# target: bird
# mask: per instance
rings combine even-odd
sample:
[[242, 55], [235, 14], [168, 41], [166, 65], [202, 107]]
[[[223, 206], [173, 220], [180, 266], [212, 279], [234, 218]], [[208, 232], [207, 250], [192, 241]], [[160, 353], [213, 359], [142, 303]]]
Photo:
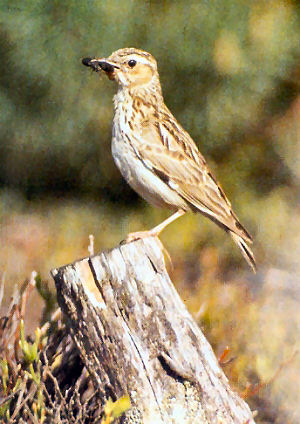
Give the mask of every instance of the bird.
[[136, 48], [122, 48], [112, 53], [109, 57], [95, 58], [87, 57], [82, 59], [82, 64], [97, 72], [104, 73], [111, 80], [116, 82], [118, 86], [117, 92], [113, 98], [114, 108], [112, 135], [112, 156], [123, 177], [134, 190], [149, 203], [157, 207], [167, 208], [173, 212], [171, 216], [150, 230], [132, 233], [127, 236], [126, 243], [150, 236], [158, 236], [163, 229], [172, 222], [189, 211], [200, 213], [209, 218], [228, 233], [240, 249], [242, 254], [254, 272], [256, 271], [256, 262], [252, 251], [249, 246], [252, 242], [252, 237], [239, 221], [232, 208], [231, 204], [220, 185], [211, 172], [204, 157], [189, 134], [179, 123], [165, 104], [158, 71], [157, 62], [150, 53]]

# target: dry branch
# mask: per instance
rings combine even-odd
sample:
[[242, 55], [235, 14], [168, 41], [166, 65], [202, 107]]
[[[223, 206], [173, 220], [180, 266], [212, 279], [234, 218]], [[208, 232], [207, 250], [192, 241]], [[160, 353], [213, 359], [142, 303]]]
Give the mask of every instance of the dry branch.
[[121, 423], [180, 423], [239, 424], [254, 423], [249, 407], [229, 386], [227, 379], [222, 371], [210, 346], [178, 295], [167, 273], [159, 244], [153, 237], [131, 243], [119, 246], [111, 251], [77, 261], [71, 264], [52, 271], [58, 294], [58, 301], [68, 321], [72, 336], [79, 350], [82, 360], [92, 376], [95, 386], [99, 388], [104, 405], [109, 396], [114, 400], [127, 393], [130, 395], [132, 406]]

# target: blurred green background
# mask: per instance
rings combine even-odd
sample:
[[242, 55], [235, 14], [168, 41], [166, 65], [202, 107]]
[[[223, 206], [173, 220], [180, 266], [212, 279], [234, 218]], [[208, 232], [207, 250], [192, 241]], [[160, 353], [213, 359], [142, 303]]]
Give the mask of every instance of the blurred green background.
[[[257, 422], [300, 422], [299, 399], [286, 387], [297, 379], [296, 393], [300, 392], [299, 364], [289, 365], [281, 378], [271, 378], [300, 343], [292, 329], [300, 325], [298, 309], [300, 264], [300, 5], [298, 1], [269, 0], [161, 1], [91, 1], [2, 0], [0, 7], [0, 219], [0, 272], [9, 292], [12, 285], [23, 282], [35, 268], [45, 280], [50, 280], [48, 270], [87, 255], [88, 235], [94, 233], [96, 250], [113, 247], [130, 232], [151, 228], [167, 216], [168, 212], [154, 209], [136, 196], [122, 179], [111, 158], [112, 97], [116, 90], [113, 83], [82, 66], [81, 59], [87, 56], [107, 56], [120, 47], [137, 47], [151, 52], [157, 58], [166, 104], [198, 145], [234, 206], [235, 211], [254, 238], [254, 249], [260, 272], [254, 277], [229, 237], [207, 219], [189, 214], [171, 225], [161, 236], [174, 262], [172, 278], [182, 296], [203, 327], [217, 351], [229, 343], [238, 359], [230, 377], [243, 391], [253, 376], [259, 381], [272, 381], [262, 398], [271, 405], [255, 400], [254, 405], [259, 411]], [[33, 313], [33, 322], [38, 319], [38, 307]]]

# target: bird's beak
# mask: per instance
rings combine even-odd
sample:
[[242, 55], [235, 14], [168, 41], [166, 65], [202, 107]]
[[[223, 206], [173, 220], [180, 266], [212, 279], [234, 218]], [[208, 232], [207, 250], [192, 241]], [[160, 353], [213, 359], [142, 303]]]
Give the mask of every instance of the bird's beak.
[[111, 62], [104, 58], [100, 59], [87, 58], [83, 58], [82, 61], [83, 65], [90, 67], [94, 70], [98, 72], [102, 70], [103, 71], [107, 74], [108, 78], [114, 80], [115, 78], [115, 69], [119, 69], [119, 66], [118, 66], [112, 62]]

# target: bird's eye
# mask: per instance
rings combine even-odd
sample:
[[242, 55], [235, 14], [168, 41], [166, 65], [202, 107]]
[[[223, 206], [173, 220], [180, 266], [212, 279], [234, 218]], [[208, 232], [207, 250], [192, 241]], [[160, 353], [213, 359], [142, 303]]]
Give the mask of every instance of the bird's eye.
[[136, 60], [131, 59], [131, 60], [128, 61], [128, 65], [132, 68], [136, 65]]

